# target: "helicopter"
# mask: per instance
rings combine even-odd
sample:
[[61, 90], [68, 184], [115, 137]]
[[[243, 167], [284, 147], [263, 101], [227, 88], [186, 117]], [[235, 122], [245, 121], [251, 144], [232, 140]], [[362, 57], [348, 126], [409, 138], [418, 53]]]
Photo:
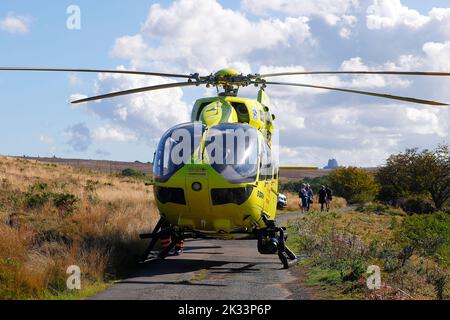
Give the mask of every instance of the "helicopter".
[[[288, 268], [297, 261], [297, 256], [286, 245], [287, 229], [276, 224], [279, 166], [273, 156], [272, 138], [275, 130], [275, 117], [266, 89], [270, 86], [291, 86], [336, 91], [435, 106], [448, 106], [447, 103], [394, 95], [304, 83], [269, 81], [268, 78], [302, 75], [384, 75], [413, 76], [450, 76], [448, 72], [365, 71], [307, 71], [244, 75], [236, 70], [227, 68], [209, 75], [164, 73], [144, 71], [21, 67], [0, 67], [0, 71], [20, 71], [110, 73], [184, 79], [184, 81], [149, 86], [104, 94], [71, 101], [75, 104], [139, 93], [172, 88], [207, 86], [217, 88], [217, 96], [198, 99], [193, 106], [190, 122], [179, 124], [167, 130], [161, 138], [154, 155], [153, 165], [154, 193], [160, 218], [152, 232], [140, 235], [140, 239], [151, 239], [141, 258], [142, 263], [154, 258], [165, 259], [178, 242], [190, 238], [225, 239], [257, 239], [257, 251], [262, 254], [277, 254], [284, 268]], [[257, 99], [238, 97], [239, 88], [253, 86], [258, 89]], [[170, 238], [170, 244], [154, 256], [153, 251], [159, 240]]]

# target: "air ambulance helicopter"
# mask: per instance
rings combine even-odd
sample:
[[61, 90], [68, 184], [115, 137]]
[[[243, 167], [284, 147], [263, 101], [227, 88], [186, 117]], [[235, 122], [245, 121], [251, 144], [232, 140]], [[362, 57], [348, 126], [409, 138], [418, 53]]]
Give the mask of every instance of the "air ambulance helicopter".
[[[120, 96], [169, 88], [203, 86], [217, 88], [218, 96], [196, 100], [192, 110], [191, 121], [171, 128], [163, 135], [156, 149], [153, 165], [155, 198], [160, 214], [160, 219], [151, 233], [141, 235], [141, 239], [152, 239], [142, 257], [142, 263], [155, 257], [152, 251], [159, 240], [170, 238], [170, 244], [157, 254], [157, 258], [164, 259], [178, 242], [188, 238], [242, 239], [247, 238], [257, 239], [257, 248], [260, 254], [277, 254], [286, 269], [298, 259], [286, 245], [287, 231], [276, 224], [279, 167], [272, 155], [272, 140], [275, 118], [266, 90], [267, 86], [292, 86], [337, 91], [436, 106], [447, 106], [448, 104], [434, 101], [311, 84], [268, 81], [267, 78], [301, 75], [335, 74], [348, 75], [450, 76], [450, 73], [440, 72], [358, 71], [309, 71], [245, 75], [233, 69], [224, 69], [210, 75], [182, 74], [120, 70], [13, 67], [0, 67], [0, 71], [34, 71], [110, 73], [185, 79], [185, 81], [151, 86], [110, 93], [72, 101], [76, 104]], [[259, 89], [256, 99], [238, 97], [239, 87], [254, 86]]]

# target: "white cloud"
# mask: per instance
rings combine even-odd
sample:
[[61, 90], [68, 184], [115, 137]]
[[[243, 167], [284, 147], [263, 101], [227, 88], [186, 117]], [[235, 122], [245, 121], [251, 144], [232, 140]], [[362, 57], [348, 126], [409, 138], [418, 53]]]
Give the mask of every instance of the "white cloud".
[[[267, 50], [275, 53], [287, 46], [301, 45], [310, 40], [312, 41], [307, 18], [302, 17], [279, 19], [261, 19], [252, 22], [240, 12], [226, 9], [214, 0], [201, 0], [201, 5], [195, 0], [178, 0], [166, 8], [157, 4], [151, 6], [147, 19], [142, 25], [141, 31], [137, 34], [124, 36], [117, 39], [111, 52], [112, 56], [127, 60], [128, 65], [133, 68], [185, 73], [196, 72], [208, 74], [224, 67], [234, 67], [245, 73], [251, 73], [251, 56], [256, 52]], [[183, 99], [183, 90], [175, 88], [114, 98], [104, 100], [100, 103], [89, 103], [84, 106], [104, 119], [133, 132], [139, 138], [148, 141], [159, 138], [164, 131], [175, 124], [188, 121], [190, 112], [186, 103]], [[98, 78], [94, 94], [98, 94], [165, 83], [175, 81], [170, 79], [140, 76], [101, 74]]]
[[427, 15], [423, 15], [419, 11], [410, 8], [402, 4], [400, 0], [373, 0], [373, 3], [367, 8], [366, 21], [367, 28], [371, 30], [406, 28], [411, 31], [422, 31], [426, 34], [433, 34], [437, 35], [441, 34], [446, 36], [450, 35], [450, 8], [434, 8], [429, 11]]
[[333, 25], [337, 23], [341, 18], [344, 15], [360, 5], [358, 0], [274, 0], [242, 0], [241, 4], [244, 9], [255, 14], [262, 15], [267, 15], [271, 12], [280, 12], [294, 16], [295, 15], [313, 16], [316, 15], [322, 17], [328, 24]]
[[0, 20], [0, 30], [2, 30], [11, 33], [25, 33], [29, 32], [29, 30], [31, 19], [27, 17], [21, 16], [16, 16], [11, 14], [1, 19]]
[[79, 100], [87, 98], [89, 96], [79, 93], [74, 93], [76, 94], [72, 94], [69, 99], [71, 101]]
[[260, 19], [256, 21], [251, 21], [239, 12], [224, 8], [214, 0], [201, 0], [201, 6], [198, 0], [178, 0], [166, 9], [158, 4], [152, 6], [140, 34], [122, 37], [116, 40], [112, 54], [117, 57], [129, 60], [132, 67], [150, 66], [159, 70], [164, 69], [171, 69], [197, 72], [208, 74], [223, 67], [247, 65], [247, 59], [249, 54], [257, 50], [266, 49], [279, 49], [285, 46], [303, 43], [311, 37], [307, 17], [290, 17], [283, 19]]
[[[393, 76], [371, 75], [362, 75], [358, 76], [354, 76], [350, 81], [344, 81], [341, 85], [352, 88], [380, 88], [387, 87], [404, 88], [409, 86], [411, 82], [400, 77]], [[343, 61], [340, 67], [340, 70], [351, 71], [375, 71], [390, 70], [394, 69], [398, 70], [399, 68], [396, 63], [389, 62], [384, 64], [373, 67], [368, 67], [363, 61], [361, 57], [355, 57], [348, 60]]]
[[[420, 26], [422, 14], [418, 16], [401, 5], [400, 9], [380, 11], [378, 17], [392, 19], [393, 23], [382, 19], [373, 24], [376, 28], [388, 28], [399, 42], [392, 45], [388, 43], [376, 43], [383, 50], [374, 53], [370, 34], [382, 34], [356, 22], [366, 20], [366, 7], [358, 11], [352, 1], [344, 1], [347, 7], [334, 6], [338, 1], [245, 1], [248, 11], [259, 9], [261, 16], [248, 18], [241, 11], [228, 9], [213, 0], [202, 0], [201, 6], [197, 1], [179, 0], [166, 7], [153, 5], [139, 32], [117, 38], [111, 52], [112, 56], [123, 59], [128, 68], [182, 73], [199, 72], [203, 74], [228, 66], [234, 67], [245, 73], [255, 72], [266, 73], [289, 71], [338, 69], [343, 70], [446, 70], [450, 64], [450, 33], [433, 26], [443, 26], [450, 21], [450, 9], [432, 9], [428, 15], [429, 21]], [[431, 148], [437, 143], [448, 138], [448, 109], [423, 107], [410, 104], [394, 104], [388, 100], [365, 100], [350, 94], [333, 94], [325, 90], [271, 86], [266, 89], [273, 100], [273, 108], [277, 118], [275, 126], [280, 129], [282, 164], [325, 165], [327, 159], [336, 157], [340, 163], [348, 165], [378, 165], [389, 155], [407, 147], [422, 146]], [[155, 147], [155, 142], [166, 129], [178, 123], [188, 121], [193, 95], [183, 95], [182, 89], [171, 89], [106, 99], [98, 103], [87, 103], [82, 107], [106, 121], [107, 125], [92, 130], [88, 137], [94, 141], [126, 141], [145, 140]], [[324, 85], [346, 88], [365, 88], [373, 91], [446, 100], [450, 101], [449, 80], [411, 78], [391, 76], [349, 76], [321, 75], [313, 76], [280, 77], [275, 80]], [[151, 77], [103, 74], [98, 77], [95, 90], [91, 95], [169, 82], [175, 80]], [[310, 20], [318, 17], [323, 20], [338, 32], [332, 39], [310, 28]], [[242, 89], [241, 94], [255, 97], [255, 87]], [[197, 92], [199, 97], [216, 93], [212, 89]], [[281, 13], [276, 19], [269, 16], [270, 11]], [[328, 11], [319, 5], [326, 3], [331, 7]], [[403, 37], [405, 27], [412, 38]], [[434, 81], [430, 85], [420, 81]], [[376, 5], [383, 6], [384, 2], [378, 1]]]
[[401, 0], [374, 0], [372, 5], [367, 8], [367, 18], [366, 22], [369, 29], [374, 29], [391, 28], [399, 26], [405, 26], [412, 29], [417, 29], [423, 26], [429, 22], [430, 18], [422, 15], [416, 10], [414, 10], [402, 5]]
[[89, 96], [79, 93], [73, 93], [75, 94], [71, 94], [69, 98], [68, 103], [70, 103], [70, 107], [73, 109], [78, 109], [86, 111], [89, 113], [91, 113], [87, 107], [86, 108], [86, 103], [73, 104], [70, 102], [74, 101], [84, 99], [88, 97]]
[[424, 63], [433, 70], [440, 71], [444, 71], [444, 70], [448, 72], [450, 64], [450, 41], [444, 43], [432, 42], [428, 42], [423, 45], [422, 49], [425, 54]]
[[331, 26], [339, 27], [339, 33], [340, 37], [348, 39], [352, 33], [351, 29], [355, 27], [358, 18], [351, 13], [360, 6], [359, 0], [272, 0], [242, 0], [241, 5], [243, 9], [256, 15], [267, 16], [273, 12], [279, 12], [291, 16], [319, 17], [327, 24]]
[[125, 142], [136, 141], [136, 137], [134, 133], [127, 132], [127, 131], [120, 128], [118, 128], [110, 126], [102, 126], [104, 127], [99, 127], [93, 130], [92, 131], [92, 136], [93, 140], [104, 141]]
[[[405, 88], [409, 86], [411, 82], [400, 77], [395, 76], [369, 75], [360, 75], [348, 77], [333, 75], [300, 75], [296, 76], [290, 76], [271, 78], [269, 80], [275, 79], [281, 82], [289, 82], [305, 84], [311, 84], [335, 87], [340, 88], [353, 88], [357, 89], [366, 88], [382, 88], [386, 87], [393, 88]], [[354, 57], [342, 62], [338, 70], [353, 71], [398, 70], [406, 68], [408, 62], [412, 63], [413, 58], [409, 57], [400, 57], [399, 61], [395, 62], [387, 62], [382, 65], [370, 67], [365, 64], [361, 57]], [[273, 96], [280, 97], [287, 97], [295, 95], [316, 95], [329, 93], [329, 91], [319, 89], [296, 87], [270, 86], [270, 91]], [[260, 74], [287, 72], [301, 72], [307, 70], [302, 66], [291, 66], [287, 67], [267, 66], [262, 66], [259, 71]]]
[[[297, 128], [293, 126], [280, 126], [281, 148], [281, 164], [290, 165], [324, 165], [329, 158], [337, 158], [339, 162], [345, 165], [372, 166], [378, 165], [384, 161], [388, 155], [408, 147], [415, 146], [426, 137], [425, 141], [436, 143], [448, 137], [448, 126], [445, 116], [448, 112], [441, 108], [435, 108], [415, 107], [408, 104], [370, 105], [323, 106], [307, 104], [293, 100], [281, 102], [291, 107], [291, 112], [287, 116], [295, 118], [297, 114], [304, 117], [304, 128]], [[278, 110], [280, 108], [280, 101], [276, 101]], [[286, 124], [286, 119], [281, 119], [280, 123]], [[279, 112], [278, 117], [282, 117]]]
[[[116, 141], [131, 141], [140, 138], [147, 142], [160, 137], [162, 133], [170, 127], [179, 123], [188, 121], [189, 112], [186, 103], [182, 100], [183, 96], [183, 91], [178, 88], [168, 89], [117, 97], [110, 99], [105, 99], [100, 102], [89, 103], [85, 103], [84, 106], [88, 111], [93, 113], [108, 121], [112, 124], [126, 129], [126, 134], [111, 128], [96, 131], [96, 138], [115, 137]], [[173, 80], [143, 76], [134, 76], [118, 74], [99, 74], [95, 86], [96, 88], [94, 94], [98, 94], [126, 90], [132, 88], [137, 88], [172, 82]], [[118, 69], [124, 69], [122, 66]]]
[[405, 114], [407, 120], [409, 120], [412, 125], [411, 128], [413, 133], [422, 134], [435, 134], [440, 137], [444, 138], [447, 136], [448, 130], [445, 125], [439, 118], [443, 113], [436, 109], [427, 109], [407, 108]]

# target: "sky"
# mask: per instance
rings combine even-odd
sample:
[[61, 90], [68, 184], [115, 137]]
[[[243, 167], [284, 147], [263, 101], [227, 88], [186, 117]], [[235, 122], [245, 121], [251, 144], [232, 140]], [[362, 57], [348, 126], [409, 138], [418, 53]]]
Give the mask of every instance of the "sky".
[[[133, 1], [105, 0], [51, 1], [1, 0], [0, 5], [0, 66], [27, 66], [148, 70], [165, 72], [210, 74], [225, 67], [233, 67], [246, 74], [302, 70], [359, 70], [450, 71], [450, 0], [220, 0]], [[68, 102], [75, 98], [167, 82], [165, 78], [100, 74], [0, 72], [0, 154], [152, 162], [154, 150], [162, 134], [170, 127], [188, 120], [195, 99], [211, 95], [212, 91], [200, 88], [172, 89], [133, 95], [73, 106]], [[449, 107], [434, 107], [315, 89], [268, 87], [267, 92], [271, 98], [280, 140], [280, 164], [285, 165], [302, 165], [325, 166], [329, 158], [336, 158], [341, 165], [370, 166], [382, 165], [388, 156], [412, 147], [433, 148], [441, 143], [449, 143]], [[350, 88], [450, 102], [450, 79], [423, 77], [369, 76], [298, 76], [276, 80]], [[71, 4], [80, 9], [80, 28], [73, 28], [72, 17]], [[243, 96], [255, 98], [257, 91], [247, 88], [240, 91]]]

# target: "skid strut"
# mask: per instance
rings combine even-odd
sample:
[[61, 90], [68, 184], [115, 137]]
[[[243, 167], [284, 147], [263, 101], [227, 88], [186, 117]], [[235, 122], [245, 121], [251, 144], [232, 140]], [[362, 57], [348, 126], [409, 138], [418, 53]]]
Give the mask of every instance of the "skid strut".
[[183, 234], [176, 232], [173, 228], [164, 218], [160, 218], [154, 229], [152, 233], [145, 234], [141, 234], [140, 237], [142, 239], [152, 239], [142, 255], [140, 261], [142, 263], [148, 260], [156, 244], [161, 238], [165, 238], [170, 237], [171, 241], [169, 245], [161, 251], [159, 253], [157, 257], [163, 259], [167, 257], [169, 253], [175, 246], [179, 241], [184, 240]]
[[277, 254], [283, 265], [283, 268], [287, 269], [291, 265], [297, 262], [297, 257], [287, 246], [285, 242], [287, 238], [287, 233], [285, 228], [276, 226], [275, 220], [269, 220], [263, 215], [263, 219], [266, 225], [266, 228], [259, 230], [258, 237], [258, 251], [262, 254]]

